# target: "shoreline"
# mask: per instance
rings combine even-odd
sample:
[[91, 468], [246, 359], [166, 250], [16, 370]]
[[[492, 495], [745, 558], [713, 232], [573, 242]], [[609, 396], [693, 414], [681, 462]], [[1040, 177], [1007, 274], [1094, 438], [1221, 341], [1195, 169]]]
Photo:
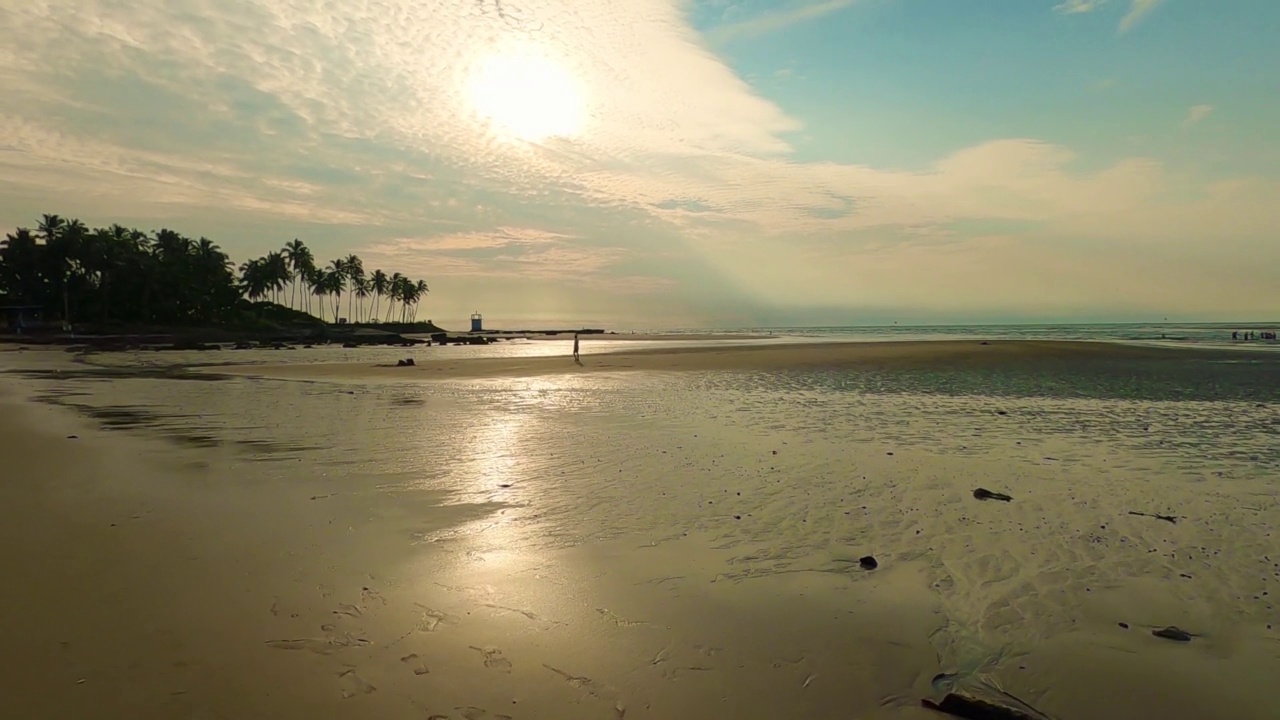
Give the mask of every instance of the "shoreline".
[[276, 364], [231, 364], [200, 368], [197, 372], [278, 379], [321, 380], [395, 379], [406, 380], [493, 378], [608, 372], [748, 371], [934, 368], [975, 367], [1008, 364], [1098, 359], [1105, 360], [1151, 360], [1185, 358], [1187, 353], [1236, 357], [1243, 353], [1217, 349], [1152, 347], [1099, 341], [965, 340], [934, 340], [926, 341], [878, 341], [774, 343], [627, 349], [592, 353], [587, 342], [580, 364], [567, 355], [510, 357], [417, 357], [413, 366], [400, 367], [359, 362]]

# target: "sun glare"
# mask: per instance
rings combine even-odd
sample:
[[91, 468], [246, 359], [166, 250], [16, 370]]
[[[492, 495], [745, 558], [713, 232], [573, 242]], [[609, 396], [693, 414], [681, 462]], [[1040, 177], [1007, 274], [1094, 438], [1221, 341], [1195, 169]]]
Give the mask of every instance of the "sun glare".
[[477, 67], [470, 80], [469, 95], [475, 111], [494, 125], [500, 133], [527, 142], [538, 142], [553, 137], [573, 137], [581, 132], [585, 119], [583, 96], [577, 79], [559, 63], [534, 53], [504, 53], [490, 56]]

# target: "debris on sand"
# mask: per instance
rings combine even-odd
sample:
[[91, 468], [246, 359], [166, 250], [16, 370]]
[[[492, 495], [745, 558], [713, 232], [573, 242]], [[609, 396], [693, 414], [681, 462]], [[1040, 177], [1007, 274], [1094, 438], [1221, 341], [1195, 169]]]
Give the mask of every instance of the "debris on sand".
[[870, 570], [876, 569], [878, 566], [878, 562], [874, 556], [867, 555], [859, 559], [859, 564], [863, 569]]
[[411, 367], [415, 366], [415, 362], [413, 358], [408, 358], [406, 359], [397, 360], [396, 367]]
[[1002, 493], [994, 492], [981, 487], [973, 491], [973, 496], [979, 500], [996, 500], [1006, 502], [1011, 502], [1012, 496]]
[[1180, 629], [1175, 626], [1170, 626], [1153, 630], [1152, 633], [1154, 636], [1178, 642], [1190, 642], [1193, 636], [1189, 633]]
[[1158, 514], [1154, 514], [1135, 511], [1129, 511], [1129, 515], [1148, 517], [1165, 521], [1176, 525], [1177, 519], [1175, 516]]

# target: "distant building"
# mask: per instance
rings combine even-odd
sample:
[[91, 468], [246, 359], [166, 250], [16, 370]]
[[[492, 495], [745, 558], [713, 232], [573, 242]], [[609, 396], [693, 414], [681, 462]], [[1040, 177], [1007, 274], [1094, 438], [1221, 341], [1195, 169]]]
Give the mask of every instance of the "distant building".
[[483, 332], [483, 328], [482, 315], [478, 312], [471, 314], [471, 332]]

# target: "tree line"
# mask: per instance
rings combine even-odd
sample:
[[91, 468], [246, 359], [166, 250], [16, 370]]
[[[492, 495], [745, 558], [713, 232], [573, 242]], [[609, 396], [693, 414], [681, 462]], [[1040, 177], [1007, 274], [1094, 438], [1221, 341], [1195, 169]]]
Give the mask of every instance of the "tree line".
[[344, 291], [347, 299], [347, 316], [357, 322], [379, 322], [382, 299], [387, 301], [384, 322], [390, 323], [395, 316], [402, 323], [415, 321], [419, 302], [430, 289], [424, 280], [415, 281], [397, 272], [388, 275], [379, 269], [366, 273], [362, 260], [355, 254], [333, 260], [326, 266], [318, 266], [311, 251], [301, 240], [294, 239], [282, 249], [244, 263], [240, 268], [243, 291], [250, 300], [268, 297], [280, 305], [287, 298], [289, 307], [313, 314], [313, 298], [320, 318], [325, 318], [324, 299], [330, 300], [334, 322], [339, 318]]
[[425, 282], [377, 270], [366, 274], [362, 261], [355, 254], [318, 266], [310, 249], [300, 239], [236, 267], [227, 254], [207, 238], [192, 239], [168, 228], [149, 233], [115, 224], [93, 230], [80, 221], [45, 214], [35, 229], [17, 228], [0, 243], [0, 292], [7, 304], [33, 305], [64, 321], [189, 325], [234, 322], [264, 299], [337, 323], [345, 293], [348, 317], [357, 322], [378, 322], [385, 301], [385, 321], [413, 322], [428, 287]]

